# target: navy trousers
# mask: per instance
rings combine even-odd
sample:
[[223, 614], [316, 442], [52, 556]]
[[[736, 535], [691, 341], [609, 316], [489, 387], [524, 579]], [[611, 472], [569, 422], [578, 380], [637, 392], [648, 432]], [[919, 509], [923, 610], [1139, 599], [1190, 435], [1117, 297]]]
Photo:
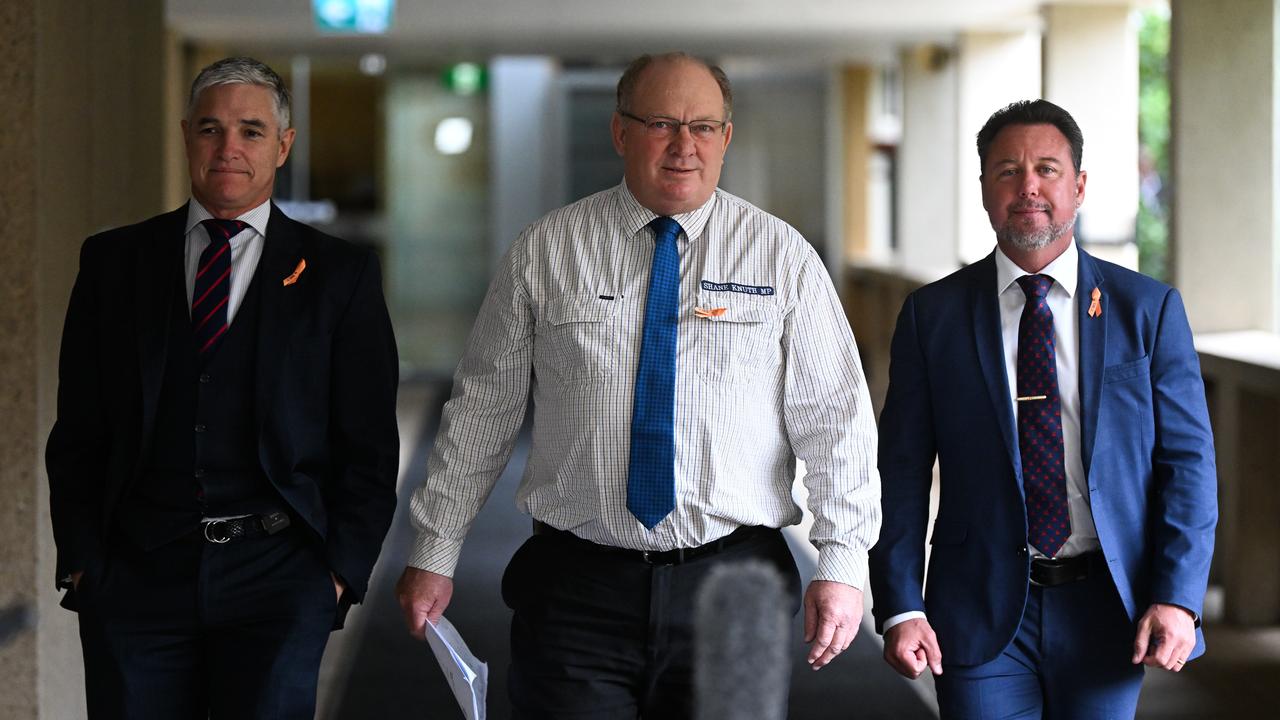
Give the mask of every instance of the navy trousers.
[[76, 591], [85, 664], [88, 708], [90, 719], [313, 718], [318, 668], [337, 609], [334, 587], [318, 544], [293, 527], [275, 535], [241, 539], [220, 545], [206, 542], [197, 534], [147, 553], [123, 539], [111, 548], [103, 565], [86, 571]]
[[1032, 587], [1020, 627], [1012, 643], [994, 660], [979, 666], [954, 666], [946, 663], [946, 647], [942, 648], [944, 662], [942, 675], [934, 678], [943, 719], [973, 720], [1130, 720], [1134, 717], [1144, 674], [1143, 667], [1130, 662], [1136, 627], [1127, 614], [1103, 561], [1097, 561], [1085, 580], [1054, 587]]
[[764, 531], [719, 552], [676, 565], [650, 565], [636, 559], [595, 549], [588, 543], [561, 535], [534, 535], [515, 553], [502, 579], [503, 600], [513, 610], [509, 688], [514, 718], [570, 720], [678, 720], [691, 717], [693, 709], [693, 637], [696, 594], [709, 569], [717, 564], [759, 559], [776, 567], [782, 576], [793, 615], [800, 606], [800, 579], [793, 557], [779, 530]]

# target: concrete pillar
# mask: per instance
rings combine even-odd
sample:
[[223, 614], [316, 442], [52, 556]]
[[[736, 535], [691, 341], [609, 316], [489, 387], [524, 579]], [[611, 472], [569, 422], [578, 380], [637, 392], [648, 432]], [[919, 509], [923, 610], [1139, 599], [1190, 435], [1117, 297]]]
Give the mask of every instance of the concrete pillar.
[[959, 259], [966, 263], [975, 262], [990, 253], [995, 243], [994, 234], [982, 203], [979, 175], [981, 170], [976, 149], [976, 135], [992, 113], [1011, 102], [1041, 97], [1041, 44], [1038, 32], [1013, 33], [972, 33], [961, 36], [958, 47], [957, 139], [957, 238]]
[[496, 267], [500, 259], [520, 231], [559, 204], [563, 193], [563, 181], [551, 181], [557, 177], [550, 148], [560, 149], [563, 144], [559, 134], [561, 125], [555, 85], [561, 71], [555, 58], [504, 56], [495, 58], [489, 64], [491, 121], [492, 125], [490, 164], [492, 183], [490, 242], [490, 267]]
[[1045, 7], [1044, 66], [1044, 97], [1068, 110], [1080, 126], [1085, 137], [1083, 167], [1088, 173], [1087, 197], [1078, 219], [1077, 236], [1088, 250], [1133, 269], [1138, 265], [1135, 235], [1138, 204], [1138, 55], [1136, 26], [1130, 22], [1131, 5], [1127, 2], [1091, 4], [1050, 4]]
[[0, 257], [0, 328], [0, 372], [5, 390], [0, 395], [0, 525], [0, 621], [9, 626], [0, 632], [0, 717], [37, 718], [38, 633], [30, 626], [35, 623], [39, 567], [38, 512], [40, 474], [37, 467], [38, 429], [38, 395], [36, 387], [39, 361], [36, 280], [33, 270], [37, 254], [36, 188], [30, 179], [37, 168], [36, 127], [36, 2], [10, 2], [0, 5], [0, 24], [7, 29], [0, 42], [0, 66], [8, 70], [0, 76], [0, 104], [8, 116], [0, 129]]
[[184, 145], [179, 123], [185, 114], [190, 85], [195, 73], [189, 73], [184, 59], [186, 54], [181, 39], [175, 32], [165, 30], [163, 72], [164, 103], [162, 112], [163, 204], [165, 208], [175, 208], [187, 201], [190, 191], [190, 184]]
[[163, 209], [163, 139], [172, 119], [164, 118], [164, 0], [105, 0], [88, 4], [74, 0], [8, 0], [0, 5], [0, 68], [0, 108], [5, 118], [0, 134], [0, 334], [0, 535], [0, 718], [74, 718], [84, 716], [82, 667], [74, 616], [56, 606], [60, 595], [54, 591], [54, 554], [42, 457], [44, 443], [53, 420], [57, 352], [65, 307], [78, 264], [78, 247], [85, 236], [96, 230], [144, 218]]
[[925, 274], [939, 276], [957, 268], [957, 194], [955, 185], [958, 174], [957, 119], [958, 74], [954, 48], [926, 46], [906, 51], [902, 58], [903, 84], [903, 131], [899, 154], [899, 170], [897, 184], [897, 260], [900, 265]]
[[1172, 220], [1174, 279], [1184, 295], [1193, 330], [1203, 332], [1255, 329], [1271, 332], [1280, 331], [1280, 258], [1276, 212], [1278, 191], [1277, 102], [1277, 0], [1236, 0], [1227, 4], [1173, 0], [1170, 63], [1171, 92], [1171, 152], [1174, 193]]

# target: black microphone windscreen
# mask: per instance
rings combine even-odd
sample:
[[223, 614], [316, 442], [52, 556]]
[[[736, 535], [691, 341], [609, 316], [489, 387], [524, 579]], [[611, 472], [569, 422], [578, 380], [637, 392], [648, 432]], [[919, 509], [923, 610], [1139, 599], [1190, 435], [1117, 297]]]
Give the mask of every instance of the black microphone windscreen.
[[723, 564], [711, 570], [697, 594], [695, 618], [695, 719], [700, 720], [781, 720], [785, 717], [790, 667], [787, 655], [790, 631], [782, 577], [775, 568], [762, 561]]

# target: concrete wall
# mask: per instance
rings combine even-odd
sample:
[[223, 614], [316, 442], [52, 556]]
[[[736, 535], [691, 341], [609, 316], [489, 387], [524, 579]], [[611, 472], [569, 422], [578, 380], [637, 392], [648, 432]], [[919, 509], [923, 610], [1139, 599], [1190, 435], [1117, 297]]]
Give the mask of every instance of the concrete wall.
[[[1193, 328], [1199, 332], [1255, 329], [1276, 332], [1280, 327], [1277, 309], [1280, 281], [1276, 212], [1277, 184], [1276, 0], [1237, 0], [1228, 4], [1175, 0], [1172, 5], [1171, 96], [1173, 201], [1172, 232], [1175, 283], [1184, 294]], [[1223, 292], [1223, 278], [1229, 278], [1230, 292]]]
[[958, 75], [955, 49], [927, 45], [905, 53], [902, 60], [904, 90], [903, 105], [903, 141], [899, 154], [897, 218], [898, 260], [902, 266], [923, 269], [954, 270], [958, 263], [957, 240], [957, 135]]
[[506, 56], [493, 59], [489, 64], [492, 150], [490, 157], [490, 268], [496, 268], [503, 254], [521, 230], [561, 203], [561, 183], [548, 181], [555, 175], [554, 158], [547, 148], [557, 147], [558, 117], [556, 103], [556, 81], [560, 71], [558, 60], [549, 57], [521, 56]]
[[1045, 7], [1046, 27], [1044, 47], [1044, 97], [1072, 112], [1085, 137], [1083, 168], [1088, 172], [1087, 197], [1079, 215], [1078, 235], [1086, 244], [1128, 246], [1128, 252], [1109, 251], [1106, 258], [1136, 267], [1135, 229], [1138, 204], [1138, 55], [1136, 30], [1130, 21], [1131, 7], [1127, 1], [1108, 4], [1053, 4]]
[[0, 609], [24, 607], [32, 623], [0, 644], [0, 718], [74, 718], [83, 715], [83, 683], [74, 616], [57, 607], [42, 450], [53, 418], [56, 358], [63, 315], [76, 270], [79, 243], [90, 232], [152, 215], [163, 208], [163, 138], [171, 123], [163, 115], [165, 47], [163, 0], [104, 0], [90, 4], [68, 0], [8, 0], [0, 5], [0, 68], [0, 106], [6, 118], [0, 129], [0, 319], [0, 563]]
[[1034, 32], [1014, 33], [973, 33], [962, 36], [959, 45], [959, 83], [956, 133], [957, 173], [958, 254], [963, 263], [973, 262], [990, 253], [995, 243], [994, 234], [982, 204], [979, 163], [976, 148], [976, 135], [992, 113], [1011, 102], [1041, 97], [1041, 44], [1039, 34]]
[[828, 244], [824, 186], [827, 163], [838, 163], [840, 158], [828, 156], [820, 142], [826, 135], [827, 109], [827, 74], [820, 66], [808, 64], [789, 66], [761, 66], [754, 63], [726, 62], [724, 68], [733, 85], [734, 102], [732, 142], [726, 154], [720, 186], [790, 223], [826, 257], [829, 253]]

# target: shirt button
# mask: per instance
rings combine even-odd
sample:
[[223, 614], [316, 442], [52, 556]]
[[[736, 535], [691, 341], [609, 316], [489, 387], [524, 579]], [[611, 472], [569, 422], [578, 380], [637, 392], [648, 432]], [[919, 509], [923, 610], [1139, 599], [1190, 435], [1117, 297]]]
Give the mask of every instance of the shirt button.
[[206, 425], [202, 424], [196, 424], [194, 427], [194, 431], [198, 433], [202, 433], [206, 431]]
[[203, 384], [211, 383], [212, 377], [208, 374], [201, 374], [199, 377], [199, 382]]

